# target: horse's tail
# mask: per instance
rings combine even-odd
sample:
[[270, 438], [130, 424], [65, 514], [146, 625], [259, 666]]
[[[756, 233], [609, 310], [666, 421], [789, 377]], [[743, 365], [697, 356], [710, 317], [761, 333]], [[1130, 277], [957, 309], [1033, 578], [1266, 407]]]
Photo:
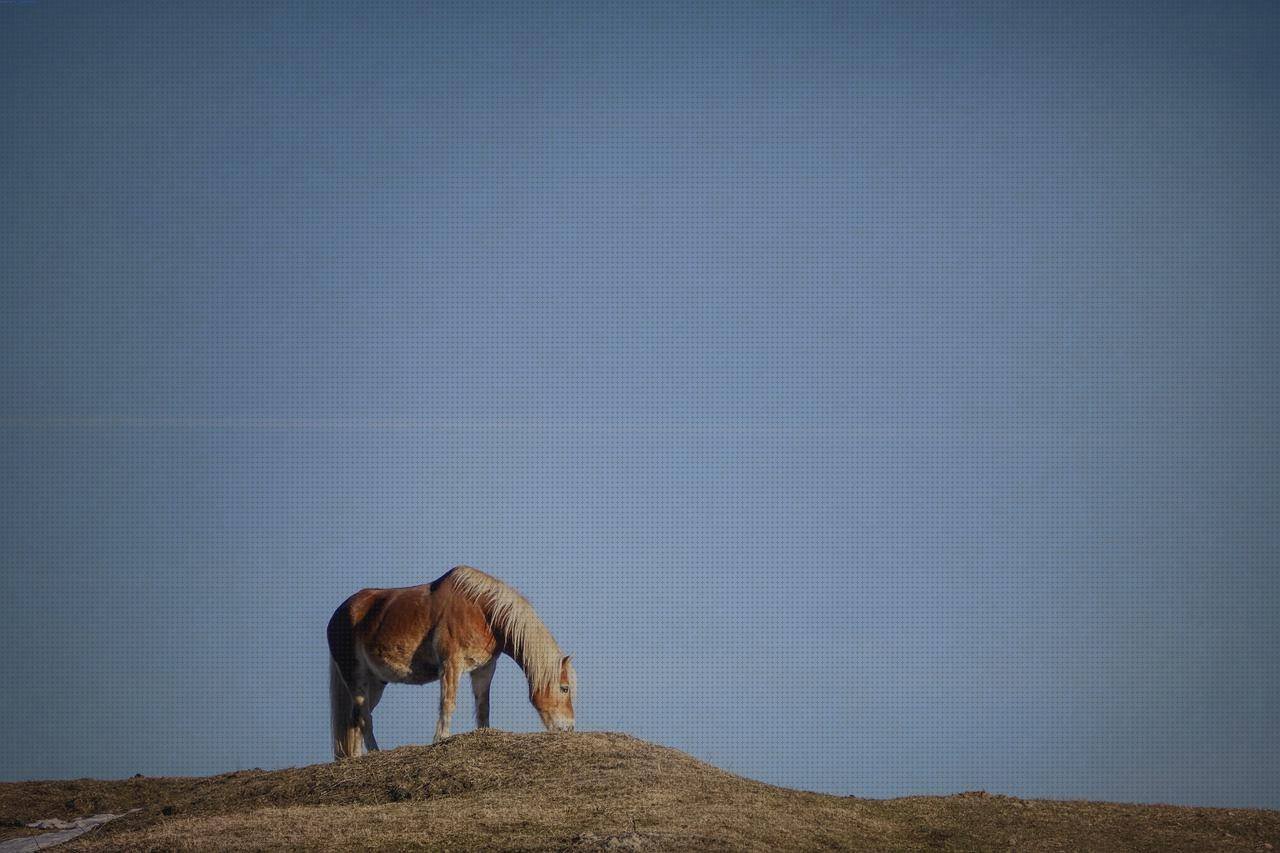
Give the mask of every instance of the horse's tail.
[[331, 656], [330, 683], [331, 726], [335, 760], [362, 754], [363, 739], [359, 725], [356, 705], [344, 678], [336, 661]]

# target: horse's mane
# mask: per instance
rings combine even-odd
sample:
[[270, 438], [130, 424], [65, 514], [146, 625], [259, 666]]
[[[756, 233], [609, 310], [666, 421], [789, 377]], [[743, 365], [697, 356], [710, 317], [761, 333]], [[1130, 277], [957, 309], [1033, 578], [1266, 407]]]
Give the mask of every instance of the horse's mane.
[[509, 643], [512, 655], [526, 674], [531, 690], [537, 691], [549, 689], [559, 683], [562, 655], [559, 647], [552, 635], [530, 604], [518, 591], [499, 580], [477, 569], [467, 566], [457, 566], [449, 573], [457, 590], [480, 605], [486, 611], [491, 627]]

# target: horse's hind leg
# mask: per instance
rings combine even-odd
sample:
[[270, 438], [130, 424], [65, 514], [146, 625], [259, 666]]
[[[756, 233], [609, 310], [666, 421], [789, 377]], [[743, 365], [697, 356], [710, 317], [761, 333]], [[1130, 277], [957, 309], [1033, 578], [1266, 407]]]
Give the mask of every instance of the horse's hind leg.
[[357, 699], [360, 729], [363, 737], [366, 750], [371, 752], [379, 749], [373, 733], [372, 718], [372, 712], [380, 700], [386, 684], [371, 675], [364, 690], [364, 695], [362, 699]]
[[351, 757], [359, 754], [361, 745], [359, 722], [359, 711], [351, 685], [356, 683], [355, 675], [352, 668], [345, 668], [335, 659], [331, 659], [330, 676], [330, 695], [333, 748], [335, 759]]
[[495, 654], [489, 662], [477, 668], [470, 673], [475, 705], [476, 724], [477, 728], [484, 728], [489, 727], [489, 695], [491, 682], [499, 655]]

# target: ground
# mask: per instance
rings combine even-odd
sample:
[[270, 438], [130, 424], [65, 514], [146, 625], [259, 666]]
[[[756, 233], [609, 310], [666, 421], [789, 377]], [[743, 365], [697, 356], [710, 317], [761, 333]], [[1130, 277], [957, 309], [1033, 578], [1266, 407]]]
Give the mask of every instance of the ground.
[[64, 850], [328, 849], [431, 850], [1053, 850], [1202, 850], [1280, 851], [1280, 811], [1026, 800], [982, 793], [876, 800], [815, 794], [770, 786], [729, 774], [679, 752], [615, 733], [519, 734], [484, 729], [450, 738], [436, 745], [406, 747], [334, 763], [274, 771], [249, 770], [205, 778], [136, 778], [116, 781], [82, 780], [0, 784], [0, 840], [36, 832], [22, 826], [30, 820], [142, 809], [57, 849]]

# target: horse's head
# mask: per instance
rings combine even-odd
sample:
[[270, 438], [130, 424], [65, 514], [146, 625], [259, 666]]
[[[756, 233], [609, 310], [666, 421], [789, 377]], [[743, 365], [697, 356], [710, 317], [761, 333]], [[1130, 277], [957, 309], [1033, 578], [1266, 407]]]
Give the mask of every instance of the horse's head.
[[570, 656], [564, 656], [561, 661], [558, 683], [553, 683], [548, 687], [531, 693], [531, 700], [547, 730], [570, 731], [574, 730], [574, 701], [576, 697], [576, 675], [570, 661]]

